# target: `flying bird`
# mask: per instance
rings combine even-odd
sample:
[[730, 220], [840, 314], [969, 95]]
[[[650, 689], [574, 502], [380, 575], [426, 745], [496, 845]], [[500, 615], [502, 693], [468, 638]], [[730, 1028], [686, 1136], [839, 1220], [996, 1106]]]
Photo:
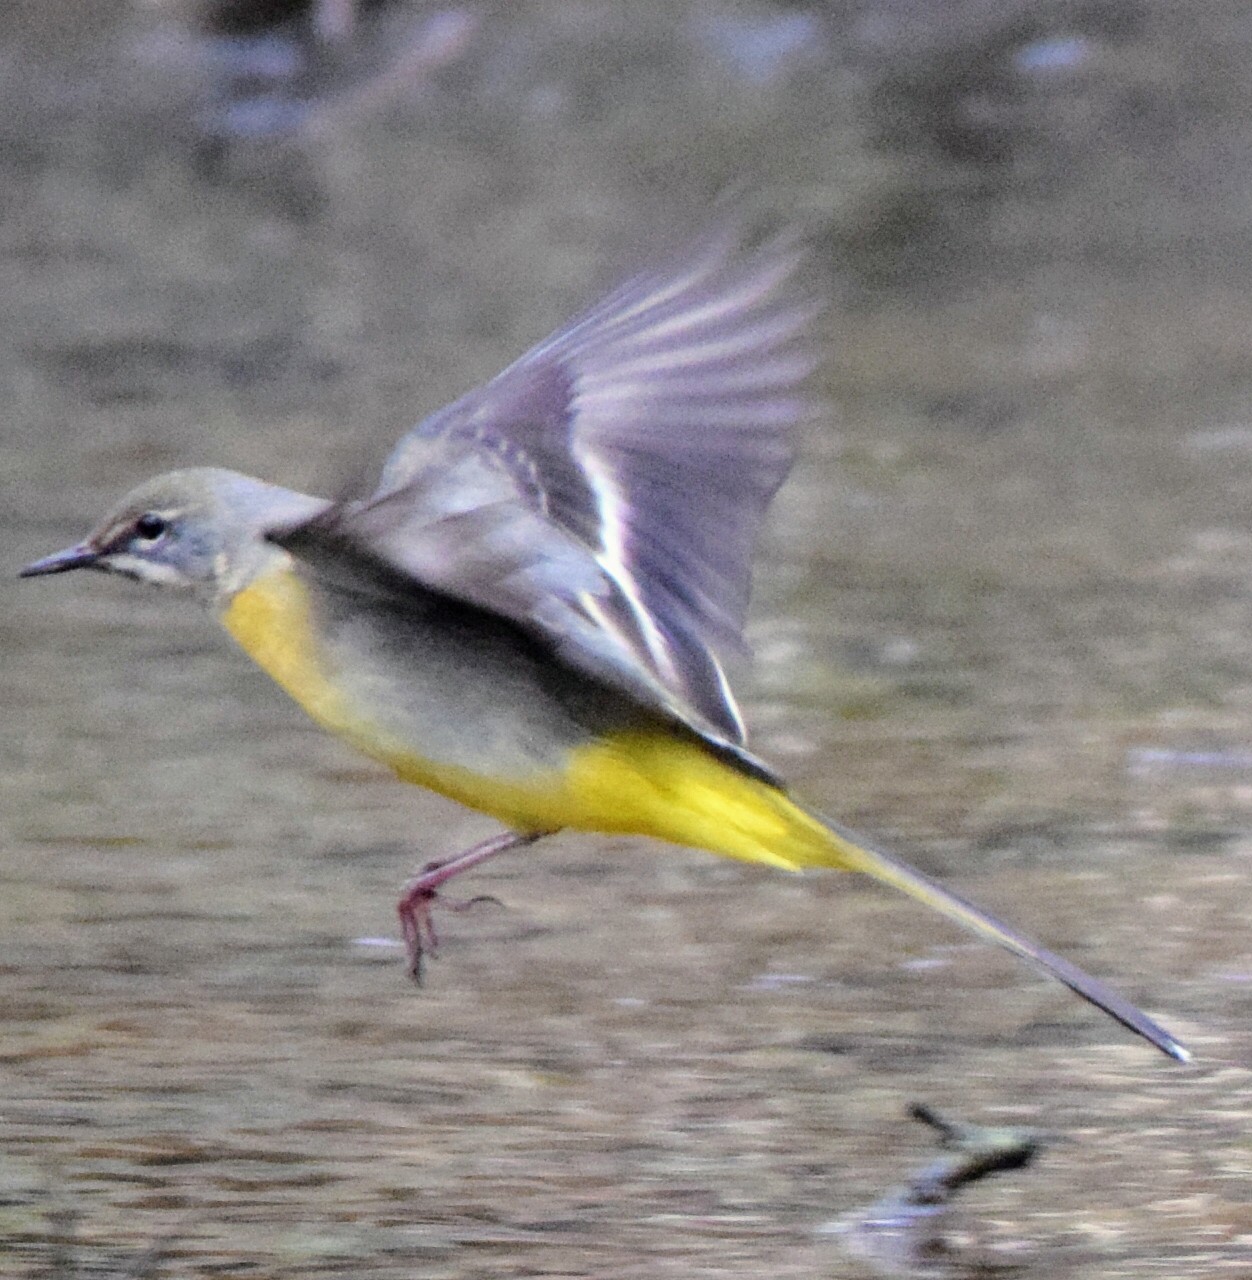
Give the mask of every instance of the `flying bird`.
[[814, 404], [804, 389], [815, 360], [818, 298], [802, 247], [783, 236], [747, 247], [739, 235], [722, 229], [701, 238], [681, 256], [628, 282], [482, 386], [424, 420], [399, 440], [369, 498], [331, 502], [215, 467], [176, 471], [139, 485], [82, 542], [27, 566], [24, 577], [89, 568], [186, 591], [203, 601], [245, 651], [319, 723], [410, 781], [500, 820], [506, 832], [415, 877], [398, 910], [414, 977], [435, 940], [431, 911], [441, 885], [469, 868], [560, 829], [644, 836], [790, 871], [813, 867], [857, 871], [892, 886], [1043, 970], [1174, 1059], [1190, 1056], [1172, 1035], [1103, 983], [885, 851], [807, 808], [750, 749], [725, 667], [742, 645], [752, 552], [767, 505], [791, 466], [794, 430]]

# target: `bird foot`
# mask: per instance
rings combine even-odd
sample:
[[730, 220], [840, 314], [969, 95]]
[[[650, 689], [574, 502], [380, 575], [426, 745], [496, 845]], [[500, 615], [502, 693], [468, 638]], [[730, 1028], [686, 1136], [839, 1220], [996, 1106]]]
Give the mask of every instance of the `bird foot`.
[[477, 895], [466, 900], [452, 901], [440, 896], [437, 888], [446, 878], [446, 862], [436, 861], [427, 864], [420, 873], [408, 883], [397, 905], [397, 911], [406, 952], [408, 973], [415, 983], [422, 985], [425, 958], [438, 955], [439, 935], [435, 925], [434, 908], [437, 898], [443, 907], [456, 912], [463, 912], [481, 903], [503, 904], [499, 898], [488, 894]]
[[[418, 985], [422, 982], [424, 957], [437, 954], [438, 936], [434, 923], [433, 909], [439, 888], [453, 877], [481, 864], [510, 849], [527, 846], [542, 837], [543, 832], [527, 833], [506, 832], [483, 842], [453, 858], [429, 863], [407, 885], [397, 905], [397, 910], [406, 951], [409, 975]], [[451, 910], [462, 911], [482, 902], [502, 903], [490, 895], [479, 895], [461, 902], [444, 902]]]

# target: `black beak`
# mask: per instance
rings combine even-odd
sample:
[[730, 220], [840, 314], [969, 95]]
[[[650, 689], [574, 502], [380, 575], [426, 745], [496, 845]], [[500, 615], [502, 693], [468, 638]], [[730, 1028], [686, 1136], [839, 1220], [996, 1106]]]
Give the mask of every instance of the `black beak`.
[[100, 558], [100, 553], [88, 543], [79, 544], [37, 560], [21, 569], [18, 576], [23, 578], [61, 573], [80, 568], [94, 566]]

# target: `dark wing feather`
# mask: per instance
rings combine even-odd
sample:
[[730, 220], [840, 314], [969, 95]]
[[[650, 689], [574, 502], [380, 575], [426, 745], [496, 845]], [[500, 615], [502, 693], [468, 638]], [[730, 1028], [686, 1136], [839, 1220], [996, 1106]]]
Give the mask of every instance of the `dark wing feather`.
[[616, 584], [585, 546], [526, 502], [519, 501], [516, 481], [494, 456], [465, 445], [442, 440], [428, 442], [428, 466], [400, 488], [366, 502], [333, 505], [311, 519], [267, 532], [267, 537], [301, 559], [323, 578], [343, 588], [400, 601], [419, 586], [516, 622], [549, 646], [558, 659], [651, 707], [667, 713], [718, 739], [727, 735], [664, 684], [636, 657], [639, 641], [633, 630], [633, 613]]
[[811, 409], [801, 387], [812, 366], [813, 296], [800, 278], [803, 254], [781, 241], [745, 253], [730, 234], [708, 238], [674, 268], [641, 276], [614, 293], [485, 385], [425, 420], [398, 442], [372, 499], [338, 508], [338, 544], [355, 543], [427, 586], [503, 614], [555, 644], [564, 659], [731, 743], [743, 742], [742, 725], [720, 663], [739, 643], [748, 599], [750, 560], [764, 509], [790, 466], [792, 429]]

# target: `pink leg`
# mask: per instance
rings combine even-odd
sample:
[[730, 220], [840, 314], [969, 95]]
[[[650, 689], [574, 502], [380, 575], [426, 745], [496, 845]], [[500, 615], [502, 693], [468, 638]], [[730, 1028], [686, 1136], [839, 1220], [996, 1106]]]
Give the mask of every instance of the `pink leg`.
[[[433, 906], [440, 887], [450, 879], [508, 850], [529, 845], [548, 833], [524, 833], [506, 832], [481, 843], [454, 858], [428, 864], [421, 873], [408, 882], [397, 905], [397, 909], [406, 950], [410, 975], [418, 984], [422, 980], [423, 956], [437, 954], [438, 938], [433, 919]], [[480, 896], [463, 903], [449, 905], [458, 910], [490, 898]]]

